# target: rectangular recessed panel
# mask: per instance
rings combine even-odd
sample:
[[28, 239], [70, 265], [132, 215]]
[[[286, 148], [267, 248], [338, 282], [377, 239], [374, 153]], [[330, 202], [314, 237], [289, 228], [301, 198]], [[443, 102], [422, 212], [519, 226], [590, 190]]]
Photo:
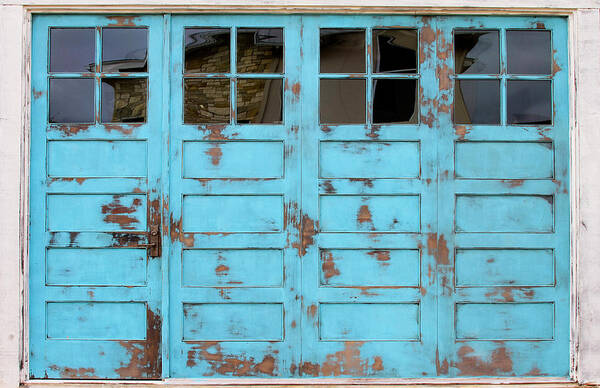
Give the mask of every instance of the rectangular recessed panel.
[[147, 253], [146, 249], [116, 248], [94, 248], [90, 249], [68, 248], [49, 248], [47, 252], [46, 265], [46, 285], [78, 285], [101, 286], [113, 285], [118, 286], [137, 286], [146, 284], [146, 259]]
[[517, 232], [547, 233], [553, 231], [553, 221], [554, 213], [552, 196], [532, 195], [457, 195], [456, 200], [456, 232]]
[[366, 232], [418, 232], [420, 228], [420, 199], [418, 195], [384, 195], [378, 196], [333, 195], [320, 197], [320, 224], [322, 232], [343, 232], [347, 231]]
[[198, 250], [184, 250], [182, 267], [183, 285], [190, 287], [208, 287], [215, 286], [238, 287], [281, 287], [283, 283], [283, 251], [279, 249], [202, 249]]
[[456, 262], [455, 273], [457, 286], [469, 287], [486, 286], [550, 286], [554, 284], [554, 261], [552, 249], [457, 249], [456, 254]]
[[283, 340], [283, 305], [279, 303], [211, 303], [201, 304], [183, 303], [183, 341], [190, 341], [279, 341]]
[[457, 178], [478, 179], [550, 179], [554, 177], [554, 167], [553, 148], [551, 142], [456, 142], [455, 147], [455, 173]]
[[283, 177], [284, 164], [283, 159], [284, 143], [279, 141], [261, 142], [242, 141], [226, 142], [211, 142], [185, 141], [183, 145], [183, 177], [188, 178], [279, 178]]
[[380, 249], [376, 250], [358, 249], [328, 249], [320, 251], [320, 284], [326, 286], [392, 286], [415, 287], [419, 286], [420, 270], [420, 255], [418, 249]]
[[210, 195], [206, 196], [198, 195], [183, 196], [183, 231], [188, 232], [274, 232], [281, 231], [283, 226], [283, 198], [279, 195]]
[[47, 199], [47, 223], [49, 231], [142, 231], [146, 230], [146, 195], [122, 194], [48, 194]]
[[48, 302], [47, 307], [47, 337], [53, 339], [85, 339], [108, 340], [142, 340], [146, 338], [146, 305], [142, 302]]
[[143, 177], [147, 176], [147, 150], [146, 141], [95, 140], [83, 141], [75, 141], [61, 140], [61, 141], [48, 141], [48, 176], [67, 177]]
[[418, 142], [392, 142], [352, 141], [340, 142], [327, 141], [320, 143], [320, 153], [319, 157], [320, 177], [325, 178], [417, 178], [420, 174], [420, 154]]
[[412, 341], [420, 339], [420, 326], [419, 305], [415, 303], [324, 303], [320, 305], [320, 314], [319, 319], [321, 340], [340, 340], [344, 341], [353, 340], [361, 341], [394, 340]]
[[554, 328], [554, 303], [500, 303], [496, 304], [476, 303], [456, 304], [456, 339], [494, 340], [543, 339], [552, 339]]

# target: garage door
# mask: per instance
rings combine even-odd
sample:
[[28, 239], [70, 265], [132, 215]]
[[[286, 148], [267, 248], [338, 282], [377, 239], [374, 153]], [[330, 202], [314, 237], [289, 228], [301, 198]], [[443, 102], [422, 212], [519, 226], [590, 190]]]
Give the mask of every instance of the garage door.
[[32, 104], [29, 277], [30, 377], [102, 379], [334, 377], [411, 378], [481, 376], [569, 376], [569, 131], [566, 20], [560, 18], [297, 15], [163, 15], [124, 17], [43, 15], [34, 17], [32, 60]]

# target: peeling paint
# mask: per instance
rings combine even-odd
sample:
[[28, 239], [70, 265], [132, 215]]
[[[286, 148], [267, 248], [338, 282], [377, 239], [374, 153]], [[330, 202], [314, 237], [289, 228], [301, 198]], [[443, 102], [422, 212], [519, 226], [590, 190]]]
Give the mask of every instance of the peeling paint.
[[204, 373], [204, 376], [222, 375], [237, 376], [253, 376], [262, 375], [275, 376], [277, 368], [277, 361], [272, 354], [266, 354], [260, 362], [256, 362], [254, 357], [249, 357], [242, 355], [224, 354], [220, 342], [204, 342], [198, 346], [194, 346], [187, 354], [187, 367], [195, 367], [199, 360], [208, 363], [210, 371]]
[[119, 344], [125, 348], [129, 357], [129, 361], [127, 364], [121, 363], [122, 366], [114, 371], [122, 378], [127, 379], [156, 378], [160, 378], [162, 371], [161, 338], [162, 319], [158, 313], [154, 313], [151, 309], [147, 308], [147, 329], [146, 340], [142, 341], [119, 341]]
[[330, 354], [326, 355], [324, 362], [320, 364], [315, 362], [303, 362], [300, 370], [302, 375], [306, 375], [315, 377], [322, 376], [366, 376], [376, 374], [384, 369], [382, 358], [379, 356], [374, 356], [372, 361], [368, 358], [361, 358], [360, 349], [365, 342], [345, 342], [343, 350]]

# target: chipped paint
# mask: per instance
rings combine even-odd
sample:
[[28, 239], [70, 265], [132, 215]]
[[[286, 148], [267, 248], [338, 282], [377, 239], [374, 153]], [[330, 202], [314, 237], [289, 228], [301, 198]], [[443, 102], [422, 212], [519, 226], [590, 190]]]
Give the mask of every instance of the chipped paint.
[[161, 334], [162, 320], [159, 313], [155, 313], [148, 307], [146, 320], [147, 324], [146, 340], [142, 341], [118, 341], [121, 346], [126, 349], [129, 359], [128, 363], [121, 362], [121, 367], [114, 370], [120, 378], [127, 379], [156, 378], [160, 378], [162, 371]]
[[340, 271], [336, 268], [334, 258], [332, 252], [322, 252], [321, 258], [322, 262], [322, 271], [324, 276], [327, 281], [332, 277], [340, 275]]
[[137, 198], [133, 199], [131, 207], [122, 205], [120, 201], [122, 196], [114, 194], [112, 202], [106, 205], [102, 205], [101, 212], [105, 215], [104, 220], [105, 222], [118, 224], [123, 229], [129, 229], [127, 230], [135, 229], [135, 224], [139, 222], [137, 218], [128, 215], [136, 212], [139, 207], [142, 203], [141, 199]]
[[345, 342], [343, 350], [331, 354], [327, 354], [323, 363], [310, 362], [306, 361], [302, 363], [300, 370], [302, 375], [317, 377], [322, 376], [365, 376], [372, 375], [384, 370], [383, 362], [381, 356], [374, 356], [371, 362], [371, 358], [362, 358], [360, 349], [365, 342]]
[[259, 363], [253, 357], [249, 357], [242, 355], [224, 354], [220, 342], [204, 342], [197, 346], [193, 346], [187, 353], [187, 367], [195, 367], [200, 362], [207, 363], [210, 370], [204, 373], [204, 376], [222, 375], [233, 376], [275, 376], [277, 368], [277, 361], [272, 354], [266, 354]]
[[510, 356], [510, 352], [504, 347], [500, 347], [492, 351], [490, 360], [486, 361], [477, 356], [473, 355], [474, 349], [469, 346], [465, 345], [460, 347], [457, 353], [458, 357], [460, 360], [451, 364], [451, 365], [459, 370], [458, 376], [492, 376], [510, 373], [513, 369], [513, 362]]

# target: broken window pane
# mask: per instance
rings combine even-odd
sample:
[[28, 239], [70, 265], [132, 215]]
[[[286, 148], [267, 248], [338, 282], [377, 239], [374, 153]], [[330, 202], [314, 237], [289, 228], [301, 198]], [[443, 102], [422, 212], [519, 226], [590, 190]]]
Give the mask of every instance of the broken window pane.
[[500, 124], [500, 80], [456, 80], [455, 89], [454, 122], [458, 124]]
[[239, 28], [237, 31], [237, 71], [240, 73], [283, 73], [283, 28], [265, 28], [261, 29], [249, 28]]
[[547, 80], [509, 80], [507, 86], [507, 111], [509, 124], [524, 125], [543, 125], [552, 124], [551, 81]]
[[417, 73], [417, 58], [418, 46], [417, 31], [410, 29], [382, 29], [380, 30], [373, 30], [373, 73], [391, 72], [402, 73]]
[[463, 31], [455, 31], [454, 35], [455, 43], [455, 68], [456, 74], [499, 74], [499, 36], [498, 31], [465, 30]]
[[320, 123], [329, 124], [365, 124], [365, 116], [366, 82], [364, 79], [322, 79], [320, 82], [320, 99], [319, 103], [320, 111]]
[[230, 73], [230, 30], [227, 28], [185, 28], [185, 73]]
[[90, 78], [70, 79], [63, 79], [51, 78], [49, 81], [49, 123], [94, 123], [94, 80]]
[[95, 33], [93, 28], [50, 28], [50, 61], [49, 72], [95, 72]]
[[507, 40], [507, 53], [508, 73], [513, 74], [551, 74], [551, 35], [550, 31], [525, 30], [509, 30], [506, 32]]
[[103, 28], [102, 33], [102, 72], [147, 72], [148, 39], [148, 32], [146, 28]]
[[282, 103], [283, 83], [282, 79], [238, 79], [237, 84], [237, 102], [236, 106], [237, 112], [237, 123], [282, 123]]
[[365, 73], [365, 29], [320, 29], [320, 73]]
[[102, 122], [121, 122], [126, 123], [146, 121], [147, 101], [147, 78], [104, 78], [102, 81], [101, 92]]
[[417, 123], [418, 119], [417, 104], [418, 95], [417, 90], [417, 80], [409, 79], [381, 79], [377, 80], [373, 80], [373, 123]]
[[214, 123], [230, 123], [230, 83], [229, 79], [184, 79], [184, 101], [183, 105], [184, 123], [191, 124]]

